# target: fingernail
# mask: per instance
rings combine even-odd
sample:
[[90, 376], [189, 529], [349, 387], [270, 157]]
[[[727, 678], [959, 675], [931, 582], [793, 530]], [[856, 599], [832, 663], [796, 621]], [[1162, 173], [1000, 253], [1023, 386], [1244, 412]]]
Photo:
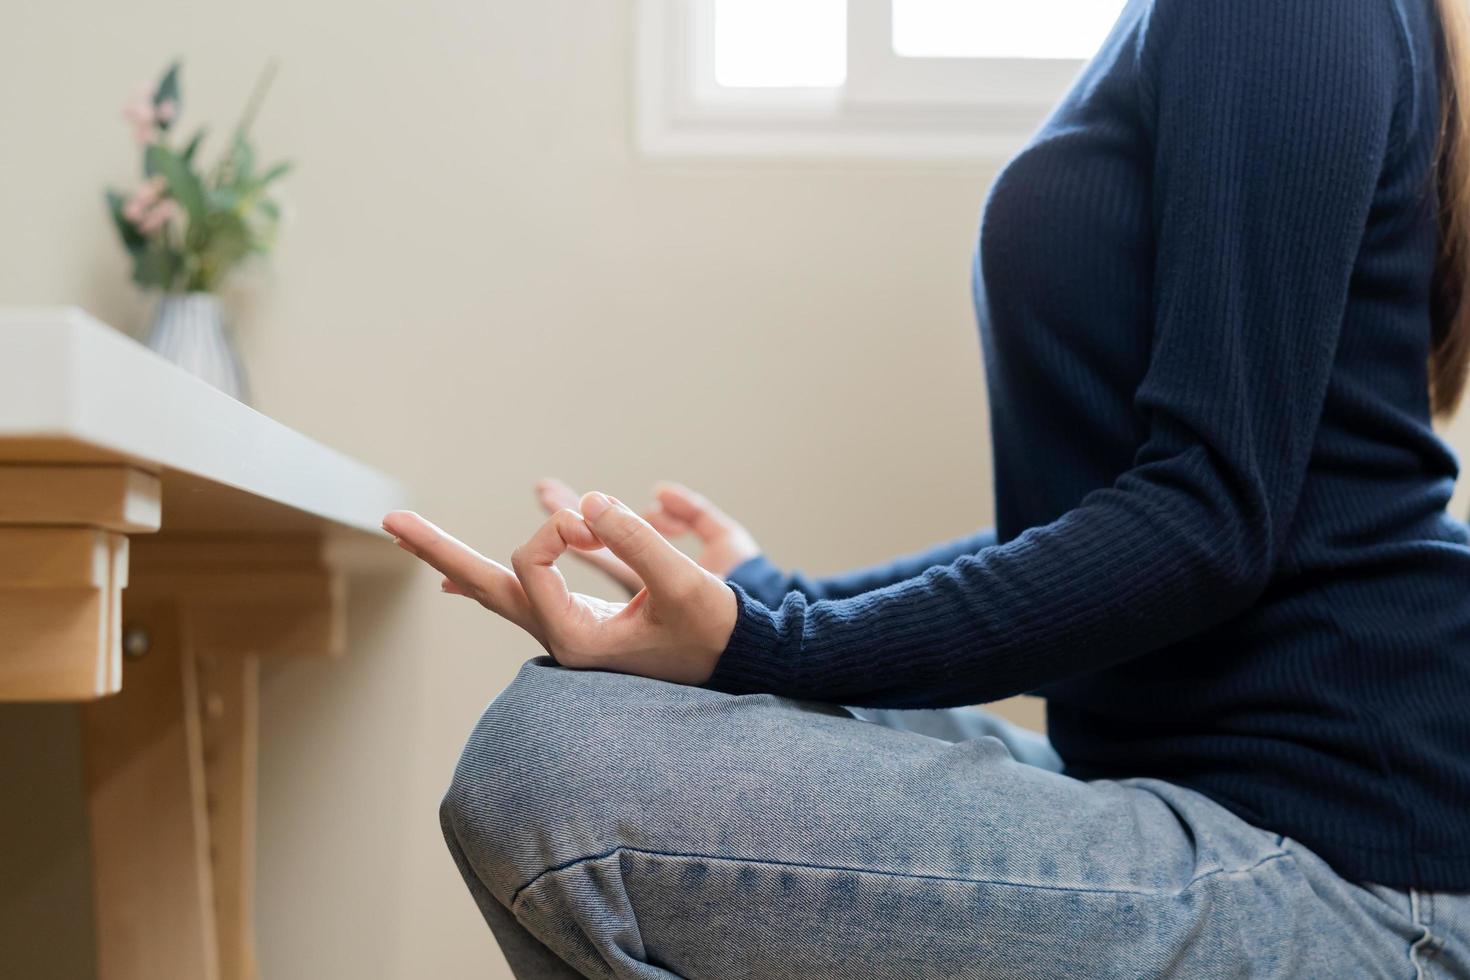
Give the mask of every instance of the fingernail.
[[584, 519], [589, 520], [594, 520], [611, 507], [611, 502], [607, 496], [598, 492], [590, 492], [584, 496], [581, 502], [581, 508]]

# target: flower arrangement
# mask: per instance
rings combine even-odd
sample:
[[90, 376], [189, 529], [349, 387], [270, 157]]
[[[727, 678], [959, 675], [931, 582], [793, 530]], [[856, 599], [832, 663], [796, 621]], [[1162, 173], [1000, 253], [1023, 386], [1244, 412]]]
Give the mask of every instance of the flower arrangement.
[[123, 110], [143, 151], [144, 182], [129, 194], [109, 189], [106, 200], [118, 233], [133, 262], [132, 278], [138, 285], [171, 293], [216, 291], [225, 277], [248, 256], [266, 254], [273, 245], [280, 216], [279, 205], [266, 194], [274, 182], [290, 170], [286, 161], [258, 169], [249, 133], [275, 72], [274, 62], [265, 69], [228, 144], [213, 166], [205, 169], [198, 161], [207, 130], [200, 126], [181, 147], [172, 142], [182, 107], [178, 63], [173, 63], [152, 89], [142, 88]]

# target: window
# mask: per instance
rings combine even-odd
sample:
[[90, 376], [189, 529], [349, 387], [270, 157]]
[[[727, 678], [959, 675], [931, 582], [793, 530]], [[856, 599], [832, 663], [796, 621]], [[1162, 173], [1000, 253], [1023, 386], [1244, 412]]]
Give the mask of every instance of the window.
[[1092, 56], [1119, 15], [1122, 3], [1105, 0], [1044, 0], [1028, 2], [1004, 2], [1000, 0], [892, 0], [892, 49], [902, 57], [1021, 58], [1084, 60]]
[[713, 31], [714, 83], [725, 88], [829, 88], [843, 85], [846, 72], [846, 0], [713, 0], [712, 17], [707, 21]]
[[854, 156], [923, 158], [1004, 158], [1032, 132], [1105, 38], [1123, 6], [1119, 0], [640, 0], [637, 45], [637, 125], [640, 148], [654, 156]]

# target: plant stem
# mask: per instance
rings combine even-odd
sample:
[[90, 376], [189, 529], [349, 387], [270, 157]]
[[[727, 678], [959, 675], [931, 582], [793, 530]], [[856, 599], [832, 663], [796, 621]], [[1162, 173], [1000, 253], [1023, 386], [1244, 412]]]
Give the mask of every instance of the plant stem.
[[279, 59], [272, 58], [267, 63], [257, 81], [234, 133], [238, 139], [246, 136], [258, 113], [279, 68]]

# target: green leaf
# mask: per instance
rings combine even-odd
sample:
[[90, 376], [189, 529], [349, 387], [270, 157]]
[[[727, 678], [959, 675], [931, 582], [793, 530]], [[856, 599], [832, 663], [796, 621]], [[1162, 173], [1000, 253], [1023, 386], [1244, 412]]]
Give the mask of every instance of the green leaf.
[[239, 215], [233, 212], [226, 212], [212, 216], [207, 241], [204, 251], [210, 264], [222, 271], [237, 262], [252, 250], [253, 237], [250, 229]]
[[239, 189], [230, 186], [206, 190], [206, 199], [208, 208], [211, 212], [228, 211], [235, 210], [241, 199], [241, 193]]
[[135, 257], [147, 246], [147, 240], [122, 213], [126, 198], [120, 192], [109, 190], [105, 195], [112, 219], [126, 250]]
[[291, 171], [293, 165], [288, 161], [283, 161], [268, 169], [261, 177], [257, 183], [257, 188], [263, 188]]
[[280, 216], [280, 211], [279, 207], [275, 201], [268, 199], [261, 199], [257, 205], [258, 209], [272, 221], [278, 220]]
[[206, 202], [202, 183], [188, 162], [163, 144], [152, 144], [147, 147], [146, 156], [152, 172], [163, 175], [169, 187], [170, 192], [188, 214], [191, 231], [204, 220], [206, 213]]
[[211, 213], [197, 240], [197, 244], [189, 256], [193, 271], [188, 273], [187, 277], [190, 288], [214, 289], [240, 261], [253, 252], [260, 251], [257, 233], [238, 211], [216, 211]]
[[192, 164], [195, 155], [207, 132], [206, 127], [200, 127], [195, 133], [182, 152], [181, 157], [186, 163]]
[[[179, 84], [180, 63], [176, 61], [169, 66], [159, 82], [152, 99], [155, 108], [164, 102], [170, 100], [174, 102], [176, 109], [174, 118], [177, 118], [178, 110], [182, 109]], [[167, 130], [170, 125], [170, 121], [161, 121], [160, 129]]]
[[161, 242], [154, 242], [136, 255], [134, 264], [133, 279], [139, 285], [145, 287], [154, 287], [167, 290], [173, 286], [175, 279], [183, 264], [181, 255], [175, 250]]
[[242, 183], [250, 179], [254, 164], [254, 157], [252, 148], [243, 133], [237, 133], [234, 138], [231, 159], [231, 171], [233, 179], [236, 183]]

